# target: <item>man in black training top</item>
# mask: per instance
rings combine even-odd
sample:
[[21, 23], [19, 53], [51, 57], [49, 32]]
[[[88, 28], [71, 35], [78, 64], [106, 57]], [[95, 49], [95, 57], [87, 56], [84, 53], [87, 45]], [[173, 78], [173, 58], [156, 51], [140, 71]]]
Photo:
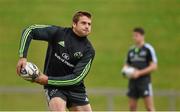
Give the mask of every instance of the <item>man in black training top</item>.
[[128, 93], [127, 94], [129, 97], [129, 107], [131, 111], [136, 111], [137, 107], [137, 102], [138, 98], [143, 97], [146, 108], [149, 111], [153, 111], [155, 110], [153, 102], [152, 89], [150, 73], [157, 69], [157, 60], [154, 48], [149, 44], [147, 43], [145, 43], [144, 36], [144, 30], [141, 28], [135, 28], [133, 31], [133, 39], [135, 43], [135, 45], [131, 47], [129, 51], [128, 52], [126, 63], [124, 66], [124, 67], [129, 66], [136, 68], [136, 69], [132, 77], [129, 81]]
[[55, 111], [65, 111], [67, 106], [69, 110], [76, 111], [91, 111], [91, 107], [89, 103], [88, 97], [87, 97], [83, 80], [86, 76], [90, 70], [91, 64], [95, 55], [95, 52], [91, 44], [88, 40], [87, 37], [91, 31], [91, 13], [81, 11], [74, 14], [72, 28], [65, 28], [57, 26], [45, 25], [33, 25], [24, 30], [22, 36], [19, 50], [19, 54], [20, 58], [17, 65], [17, 73], [20, 74], [20, 69], [26, 65], [27, 59], [26, 59], [29, 46], [32, 39], [37, 40], [48, 41], [48, 47], [46, 55], [44, 70], [44, 73], [39, 76], [34, 82], [44, 85], [47, 97], [50, 110]]

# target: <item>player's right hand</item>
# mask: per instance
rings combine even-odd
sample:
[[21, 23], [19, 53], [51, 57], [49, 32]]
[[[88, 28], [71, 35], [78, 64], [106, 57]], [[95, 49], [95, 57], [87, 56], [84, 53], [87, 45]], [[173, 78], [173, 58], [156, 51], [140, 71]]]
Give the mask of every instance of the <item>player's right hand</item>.
[[17, 74], [20, 75], [20, 71], [22, 67], [23, 68], [26, 66], [27, 60], [26, 58], [20, 58], [17, 64], [16, 69]]

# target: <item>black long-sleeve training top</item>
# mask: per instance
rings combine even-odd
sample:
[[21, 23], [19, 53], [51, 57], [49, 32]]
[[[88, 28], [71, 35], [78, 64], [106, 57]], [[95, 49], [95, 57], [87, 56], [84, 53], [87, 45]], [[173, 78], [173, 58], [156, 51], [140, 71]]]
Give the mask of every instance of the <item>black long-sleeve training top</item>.
[[48, 82], [47, 86], [69, 86], [78, 84], [83, 83], [83, 80], [90, 70], [91, 64], [95, 55], [95, 52], [91, 44], [87, 38], [88, 37], [80, 37], [75, 34], [72, 29], [73, 28], [65, 28], [57, 26], [45, 25], [32, 25], [24, 30], [22, 34], [19, 51], [19, 56], [22, 57], [26, 58], [31, 39], [47, 41], [48, 42], [48, 46], [46, 56], [44, 68], [44, 72], [48, 77]]

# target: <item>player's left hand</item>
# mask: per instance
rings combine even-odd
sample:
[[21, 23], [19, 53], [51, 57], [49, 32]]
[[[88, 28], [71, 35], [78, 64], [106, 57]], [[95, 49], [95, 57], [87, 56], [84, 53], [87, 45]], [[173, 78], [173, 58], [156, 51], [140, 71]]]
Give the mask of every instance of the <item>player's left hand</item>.
[[41, 73], [41, 75], [35, 79], [35, 82], [39, 84], [44, 85], [48, 84], [48, 77], [45, 75]]
[[136, 79], [140, 77], [140, 72], [141, 74], [140, 70], [135, 70], [134, 74], [132, 76], [133, 79]]

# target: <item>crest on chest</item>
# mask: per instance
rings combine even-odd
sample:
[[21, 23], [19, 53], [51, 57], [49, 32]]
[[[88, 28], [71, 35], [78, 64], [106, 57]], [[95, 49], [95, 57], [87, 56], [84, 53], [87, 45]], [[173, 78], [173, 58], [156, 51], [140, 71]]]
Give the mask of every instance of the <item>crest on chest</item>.
[[81, 59], [79, 58], [83, 57], [83, 53], [78, 51], [79, 52], [75, 52], [74, 54], [74, 58]]

